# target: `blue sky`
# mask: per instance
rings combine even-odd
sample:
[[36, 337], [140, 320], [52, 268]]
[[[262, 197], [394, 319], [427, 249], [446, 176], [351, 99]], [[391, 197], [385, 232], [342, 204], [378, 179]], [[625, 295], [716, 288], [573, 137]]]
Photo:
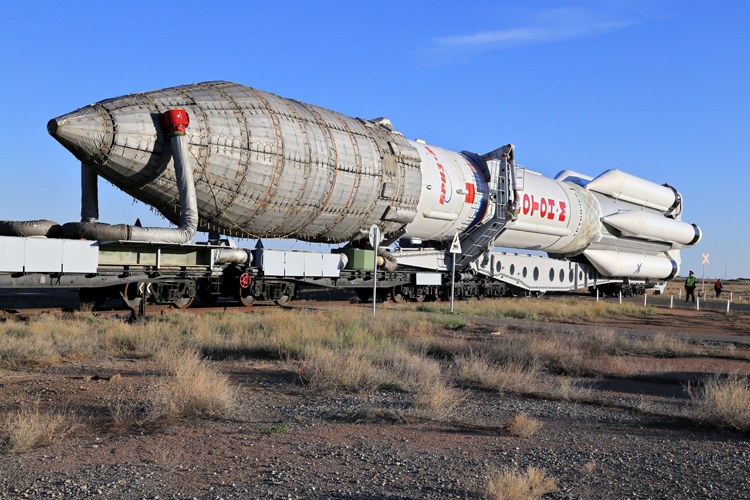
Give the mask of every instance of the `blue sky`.
[[[61, 223], [78, 220], [80, 207], [79, 167], [74, 157], [46, 133], [47, 120], [108, 97], [207, 80], [229, 80], [366, 119], [386, 115], [403, 134], [452, 150], [483, 153], [513, 142], [518, 163], [549, 176], [567, 168], [593, 176], [614, 167], [649, 180], [674, 185], [685, 198], [684, 219], [699, 225], [705, 234], [700, 244], [683, 252], [682, 272], [692, 269], [701, 275], [701, 253], [710, 253], [707, 275], [750, 277], [748, 201], [750, 182], [750, 2], [654, 1], [639, 1], [317, 2], [12, 2], [4, 6], [0, 22], [0, 136], [3, 146], [0, 218], [14, 220], [45, 218]], [[113, 187], [101, 185], [101, 220], [114, 223], [131, 223], [138, 217], [147, 224], [164, 225], [164, 221]]]

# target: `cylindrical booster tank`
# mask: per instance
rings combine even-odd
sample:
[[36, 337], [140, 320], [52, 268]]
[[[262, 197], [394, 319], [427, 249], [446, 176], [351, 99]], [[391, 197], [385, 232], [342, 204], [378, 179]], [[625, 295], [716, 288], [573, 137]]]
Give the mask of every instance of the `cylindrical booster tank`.
[[[571, 253], [579, 250], [600, 238], [599, 228], [600, 208], [595, 196], [579, 186], [558, 181], [530, 171], [524, 171], [523, 189], [516, 192], [517, 200], [516, 220], [510, 222], [495, 243], [503, 247], [529, 249], [558, 253]], [[451, 240], [456, 232], [460, 234], [469, 231], [485, 217], [489, 203], [489, 188], [484, 172], [473, 160], [459, 153], [416, 141], [411, 143], [420, 154], [422, 169], [422, 190], [414, 221], [407, 225], [405, 237], [426, 240]]]
[[601, 239], [600, 222], [601, 210], [597, 198], [591, 193], [576, 184], [556, 180], [525, 169], [523, 173], [523, 189], [516, 192], [517, 202], [516, 219], [508, 224], [506, 229], [495, 242], [498, 246], [536, 250], [559, 254], [572, 254]]
[[474, 161], [461, 154], [417, 141], [411, 141], [421, 157], [422, 187], [414, 220], [406, 226], [406, 238], [441, 241], [452, 239], [457, 232], [461, 234], [469, 230], [483, 218], [487, 210], [489, 198], [489, 188], [483, 171]]

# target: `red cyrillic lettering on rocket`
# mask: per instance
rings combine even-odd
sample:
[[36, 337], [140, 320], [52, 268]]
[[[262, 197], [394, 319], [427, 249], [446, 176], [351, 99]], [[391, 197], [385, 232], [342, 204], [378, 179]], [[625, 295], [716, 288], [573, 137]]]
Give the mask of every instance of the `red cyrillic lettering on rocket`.
[[534, 200], [534, 196], [532, 194], [531, 197], [531, 207], [530, 216], [533, 216], [534, 212], [539, 210], [539, 202], [535, 202]]
[[431, 154], [435, 161], [440, 179], [441, 186], [439, 200], [440, 205], [445, 204], [446, 196], [446, 175], [444, 167], [442, 166], [437, 157], [437, 156], [429, 147], [425, 146], [425, 150]]
[[[559, 221], [566, 221], [566, 203], [561, 201], [559, 202], [550, 198], [542, 198], [536, 202], [533, 195], [523, 194], [522, 205], [521, 211], [524, 215], [533, 216], [536, 211], [538, 211], [538, 217], [543, 219], [554, 220], [559, 211]], [[559, 209], [555, 207], [559, 205]]]

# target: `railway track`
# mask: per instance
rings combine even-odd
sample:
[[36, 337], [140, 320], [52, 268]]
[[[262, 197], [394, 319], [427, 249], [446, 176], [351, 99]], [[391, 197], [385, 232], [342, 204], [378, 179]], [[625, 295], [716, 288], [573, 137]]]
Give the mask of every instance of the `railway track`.
[[[145, 307], [145, 318], [155, 317], [167, 314], [203, 314], [213, 312], [234, 312], [250, 314], [275, 309], [318, 309], [313, 303], [306, 301], [296, 302], [280, 306], [272, 302], [264, 303], [257, 303], [251, 306], [243, 306], [227, 300], [226, 304], [220, 303], [210, 307], [203, 306], [184, 308], [180, 308], [167, 304], [150, 304]], [[0, 321], [26, 321], [44, 315], [61, 316], [85, 312], [99, 318], [124, 319], [130, 319], [133, 314], [133, 310], [125, 308], [109, 307], [88, 311], [72, 307], [35, 307], [33, 308], [9, 308], [0, 310]], [[342, 307], [346, 306], [365, 307], [367, 304], [353, 304], [349, 301], [325, 301], [326, 305]]]
[[[250, 306], [244, 306], [233, 300], [222, 300], [211, 306], [206, 306], [199, 304], [184, 308], [177, 307], [171, 304], [148, 304], [145, 309], [145, 318], [175, 313], [196, 314], [226, 311], [252, 313], [268, 310], [272, 308], [321, 310], [333, 307], [371, 307], [371, 302], [359, 302], [353, 293], [341, 293], [337, 290], [325, 292], [310, 290], [302, 293], [302, 297], [280, 306], [273, 301], [257, 302]], [[23, 321], [46, 314], [60, 316], [82, 311], [80, 306], [68, 299], [55, 300], [41, 295], [19, 296], [14, 301], [3, 303], [7, 295], [2, 295], [0, 299], [0, 321], [15, 320]], [[91, 310], [90, 314], [100, 318], [129, 319], [134, 311], [120, 304]], [[670, 308], [670, 299], [663, 297], [648, 297], [648, 305]], [[701, 309], [726, 310], [726, 303], [711, 301], [701, 301]], [[731, 303], [732, 311], [746, 313], [750, 312], [750, 303]], [[677, 309], [695, 309], [695, 304], [675, 300], [673, 306]], [[596, 300], [586, 293], [564, 295], [586, 300]], [[627, 297], [621, 301], [632, 303], [644, 303], [641, 297]], [[33, 304], [41, 298], [46, 298], [49, 305]], [[602, 301], [615, 302], [618, 298], [601, 298]], [[24, 302], [36, 305], [31, 307], [22, 307]], [[483, 299], [486, 300], [513, 300], [505, 297], [505, 299]]]

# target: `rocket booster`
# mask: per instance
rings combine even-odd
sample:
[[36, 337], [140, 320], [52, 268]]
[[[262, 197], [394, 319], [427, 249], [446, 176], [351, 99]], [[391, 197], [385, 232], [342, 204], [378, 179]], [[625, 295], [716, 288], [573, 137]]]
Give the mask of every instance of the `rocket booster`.
[[[107, 99], [49, 121], [48, 132], [92, 170], [138, 200], [153, 206], [172, 222], [179, 222], [178, 192], [169, 140], [157, 117], [174, 108], [186, 109], [190, 119], [187, 134], [195, 184], [200, 230], [247, 238], [285, 237], [318, 242], [342, 242], [365, 238], [370, 225], [377, 224], [383, 233], [419, 241], [448, 241], [457, 233], [466, 235], [491, 217], [495, 201], [487, 168], [479, 156], [451, 151], [403, 137], [387, 119], [363, 120], [230, 82], [208, 82]], [[495, 246], [539, 250], [567, 258], [584, 256], [605, 276], [640, 276], [664, 278], [675, 274], [679, 260], [679, 249], [697, 243], [701, 235], [697, 226], [681, 221], [682, 199], [677, 191], [613, 169], [593, 178], [566, 170], [553, 179], [519, 168], [522, 176], [512, 189], [511, 217], [495, 239]]]

